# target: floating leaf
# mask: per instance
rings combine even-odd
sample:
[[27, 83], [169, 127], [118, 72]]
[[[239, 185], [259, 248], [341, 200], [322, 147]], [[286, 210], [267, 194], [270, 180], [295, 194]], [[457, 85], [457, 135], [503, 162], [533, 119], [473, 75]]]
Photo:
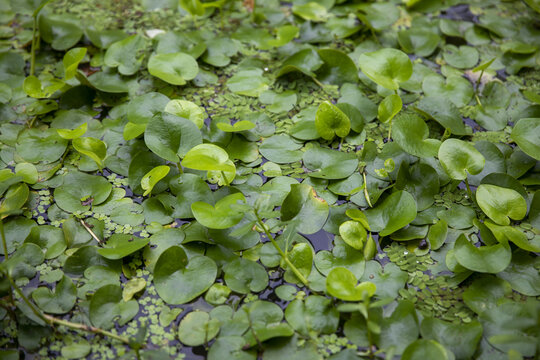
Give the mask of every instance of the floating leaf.
[[32, 298], [43, 311], [53, 314], [64, 314], [70, 311], [75, 304], [77, 298], [75, 286], [70, 278], [64, 275], [60, 281], [57, 284], [53, 292], [46, 287], [40, 287], [32, 292]]
[[188, 119], [194, 123], [200, 130], [204, 125], [205, 113], [203, 109], [194, 103], [190, 101], [184, 100], [171, 100], [166, 104], [164, 111], [171, 114]]
[[441, 145], [438, 152], [439, 161], [444, 169], [451, 178], [455, 180], [463, 180], [467, 178], [467, 174], [475, 175], [479, 173], [483, 170], [485, 163], [485, 157], [469, 143], [458, 139], [446, 139]]
[[154, 283], [158, 294], [164, 301], [170, 304], [183, 304], [192, 300], [206, 291], [213, 283], [217, 274], [217, 267], [214, 261], [205, 256], [195, 256], [188, 260], [186, 253], [180, 246], [172, 246], [163, 252], [160, 256], [155, 266], [154, 273]]
[[102, 248], [99, 248], [97, 251], [100, 255], [107, 259], [114, 260], [121, 259], [129, 255], [130, 255], [146, 246], [149, 242], [149, 238], [137, 238], [131, 235], [127, 234], [113, 234], [107, 241], [106, 245]]
[[335, 135], [343, 138], [349, 134], [350, 128], [350, 120], [339, 108], [327, 101], [325, 101], [319, 105], [315, 119], [315, 126], [317, 131], [324, 140], [332, 140]]
[[399, 50], [390, 48], [385, 48], [373, 52], [361, 54], [358, 60], [360, 68], [364, 74], [379, 85], [391, 90], [395, 90], [399, 89], [400, 83], [407, 81], [411, 76], [413, 72], [412, 63], [406, 54]]
[[363, 249], [364, 245], [367, 240], [367, 232], [360, 222], [354, 221], [346, 221], [340, 225], [339, 230], [339, 234], [348, 245], [358, 250]]
[[198, 201], [193, 203], [190, 207], [196, 220], [204, 226], [213, 229], [227, 229], [237, 224], [244, 216], [244, 212], [234, 207], [240, 202], [245, 202], [245, 196], [241, 193], [234, 193], [221, 199], [213, 206], [207, 203]]
[[536, 159], [536, 160], [540, 160], [540, 146], [538, 140], [540, 136], [540, 118], [524, 118], [517, 122], [512, 130], [511, 137], [526, 154]]
[[345, 301], [359, 301], [364, 300], [365, 296], [370, 297], [374, 295], [377, 287], [371, 282], [363, 282], [359, 284], [357, 279], [352, 272], [342, 267], [337, 267], [330, 271], [326, 280], [326, 287], [327, 291], [330, 295]]
[[154, 168], [145, 174], [141, 180], [141, 186], [144, 191], [143, 196], [148, 196], [156, 184], [165, 177], [167, 176], [170, 170], [170, 167], [166, 165], [161, 165]]
[[306, 184], [291, 184], [291, 190], [283, 202], [281, 209], [281, 219], [284, 221], [294, 221], [298, 232], [305, 234], [311, 234], [315, 233], [321, 229], [326, 221], [329, 213], [328, 203], [316, 195], [314, 188]]
[[150, 74], [168, 83], [175, 85], [185, 85], [187, 81], [192, 80], [197, 76], [199, 69], [197, 62], [193, 57], [187, 54], [178, 52], [176, 53], [156, 54], [150, 57], [148, 64], [148, 70]]
[[372, 232], [379, 232], [379, 236], [386, 236], [398, 230], [413, 221], [416, 216], [417, 211], [416, 206], [416, 202], [411, 194], [405, 191], [397, 191], [389, 196], [381, 203], [374, 208], [366, 210], [365, 213]]
[[102, 141], [98, 139], [91, 137], [77, 137], [72, 142], [73, 147], [80, 153], [89, 157], [94, 160], [100, 169], [103, 168], [103, 161], [107, 155], [107, 151], [106, 144]]
[[455, 257], [459, 264], [470, 270], [485, 273], [498, 273], [504, 270], [510, 263], [512, 255], [510, 247], [507, 242], [496, 244], [496, 245], [476, 247], [462, 234], [457, 238], [454, 249]]
[[517, 191], [493, 185], [483, 184], [478, 187], [475, 195], [479, 206], [490, 219], [501, 225], [510, 225], [510, 219], [517, 220], [524, 218], [527, 212], [527, 204], [524, 198]]
[[178, 337], [183, 344], [189, 346], [198, 346], [206, 344], [218, 334], [220, 327], [220, 323], [218, 319], [211, 318], [209, 314], [203, 311], [192, 311], [183, 318], [178, 328]]
[[122, 290], [120, 286], [116, 285], [105, 285], [97, 290], [92, 297], [89, 307], [89, 318], [93, 325], [105, 329], [111, 329], [117, 321], [119, 325], [124, 325], [134, 317], [136, 316], [139, 310], [139, 304], [134, 299], [127, 302], [122, 301]]

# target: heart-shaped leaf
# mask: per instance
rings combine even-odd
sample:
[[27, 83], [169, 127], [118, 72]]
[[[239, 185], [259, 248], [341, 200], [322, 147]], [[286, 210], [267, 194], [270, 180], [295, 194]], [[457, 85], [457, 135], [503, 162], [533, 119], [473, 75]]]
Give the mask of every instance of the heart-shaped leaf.
[[195, 146], [202, 143], [202, 137], [198, 128], [193, 122], [185, 118], [166, 113], [160, 113], [151, 118], [146, 128], [144, 136], [145, 142], [149, 149], [157, 155], [164, 159], [175, 163], [179, 163], [181, 158], [185, 156], [187, 152]]
[[197, 62], [193, 57], [187, 54], [178, 52], [178, 53], [155, 54], [151, 57], [148, 63], [148, 70], [150, 74], [168, 83], [175, 85], [185, 85], [188, 81], [193, 79], [197, 76], [199, 69]]
[[69, 80], [75, 77], [79, 63], [83, 60], [87, 52], [87, 49], [83, 47], [79, 48], [74, 48], [67, 51], [63, 58], [64, 76], [64, 80]]
[[281, 219], [284, 221], [294, 221], [297, 227], [297, 231], [304, 234], [312, 234], [320, 230], [324, 225], [328, 217], [329, 209], [327, 202], [318, 196], [313, 188], [306, 184], [292, 184], [290, 190], [281, 207]]
[[475, 195], [479, 206], [490, 219], [501, 225], [510, 225], [510, 219], [517, 220], [524, 218], [527, 212], [527, 203], [521, 194], [514, 190], [489, 184], [483, 184], [478, 187]]
[[363, 225], [359, 222], [355, 221], [346, 221], [340, 225], [339, 229], [339, 233], [343, 240], [350, 246], [358, 250], [363, 249], [364, 245], [367, 240], [367, 232]]
[[416, 202], [411, 194], [405, 191], [398, 191], [393, 193], [385, 199], [373, 209], [369, 209], [365, 211], [371, 231], [378, 232], [380, 236], [386, 236], [398, 230], [407, 225], [415, 219], [417, 211]]
[[220, 323], [218, 319], [212, 318], [210, 316], [207, 312], [201, 311], [192, 311], [183, 318], [178, 328], [178, 336], [180, 341], [187, 346], [198, 346], [206, 344], [218, 334], [220, 327]]
[[469, 143], [458, 139], [446, 139], [441, 145], [438, 152], [439, 161], [446, 172], [453, 180], [463, 180], [467, 178], [467, 174], [475, 175], [479, 173], [483, 170], [485, 163], [485, 157]]
[[73, 147], [80, 153], [89, 157], [95, 162], [101, 170], [103, 167], [103, 161], [107, 154], [107, 149], [106, 144], [102, 141], [98, 139], [91, 137], [77, 137], [72, 142]]
[[435, 139], [429, 139], [429, 129], [425, 122], [418, 116], [406, 113], [399, 116], [394, 120], [392, 138], [403, 150], [412, 155], [423, 158], [429, 158], [437, 155], [441, 142]]
[[313, 78], [317, 75], [315, 73], [324, 63], [320, 57], [317, 52], [311, 49], [305, 49], [297, 52], [287, 58], [283, 63], [276, 76], [280, 77], [288, 73], [297, 71], [302, 73]]
[[139, 305], [136, 300], [131, 300], [125, 303], [122, 299], [122, 288], [118, 285], [105, 285], [97, 290], [92, 297], [89, 307], [89, 318], [93, 325], [105, 329], [109, 329], [113, 327], [116, 321], [121, 326], [125, 324], [134, 317], [136, 316], [139, 310]]
[[339, 108], [327, 101], [325, 101], [319, 105], [315, 118], [315, 126], [317, 131], [324, 140], [332, 140], [335, 135], [343, 138], [349, 134], [350, 128], [350, 121], [346, 114], [342, 112]]
[[462, 234], [456, 240], [454, 248], [454, 254], [455, 258], [459, 264], [467, 269], [478, 272], [487, 273], [498, 273], [504, 270], [510, 263], [512, 255], [511, 250], [507, 242], [500, 243], [495, 245], [476, 247]]
[[403, 105], [400, 96], [396, 94], [391, 94], [383, 99], [383, 101], [379, 104], [378, 111], [378, 117], [379, 121], [383, 122], [383, 123], [391, 121], [394, 117], [396, 115], [401, 111]]
[[420, 339], [415, 341], [408, 345], [404, 351], [402, 356], [402, 360], [411, 360], [430, 359], [434, 359], [447, 360], [454, 359], [448, 356], [447, 351], [442, 345], [437, 342], [433, 340]]
[[190, 149], [182, 160], [182, 166], [188, 168], [197, 170], [235, 172], [236, 170], [233, 162], [229, 160], [229, 156], [227, 152], [218, 146], [213, 144], [200, 144]]
[[341, 267], [336, 267], [328, 275], [326, 281], [326, 291], [332, 296], [345, 301], [362, 301], [366, 296], [370, 297], [374, 295], [376, 291], [376, 286], [370, 282], [363, 282], [359, 284], [357, 279], [352, 272], [345, 268]]
[[306, 167], [312, 171], [308, 173], [309, 177], [324, 179], [342, 179], [351, 175], [356, 169], [358, 165], [358, 158], [352, 153], [346, 153], [330, 149], [319, 147], [312, 147], [304, 153], [303, 160]]
[[540, 118], [524, 118], [517, 122], [512, 130], [511, 137], [526, 154], [536, 159], [536, 160], [540, 160], [540, 147], [538, 139], [540, 136]]
[[245, 202], [245, 196], [239, 192], [227, 196], [221, 199], [213, 206], [207, 203], [199, 201], [192, 204], [191, 207], [192, 213], [199, 223], [206, 227], [213, 229], [226, 229], [232, 227], [241, 221], [244, 216], [244, 212], [238, 209], [234, 209], [236, 204], [237, 206], [239, 202]]
[[70, 311], [75, 304], [77, 297], [75, 286], [70, 278], [64, 275], [60, 281], [57, 284], [53, 292], [46, 287], [40, 287], [32, 292], [32, 298], [43, 311], [53, 314], [64, 314]]
[[192, 300], [203, 293], [213, 284], [217, 274], [217, 267], [214, 261], [208, 257], [204, 256], [194, 256], [188, 260], [186, 253], [180, 246], [172, 246], [163, 252], [158, 259], [154, 269], [154, 283], [158, 294], [164, 301], [170, 304], [183, 304]]
[[113, 234], [108, 240], [106, 244], [103, 248], [99, 248], [97, 251], [100, 255], [107, 259], [114, 260], [121, 259], [131, 254], [132, 254], [146, 246], [150, 240], [147, 238], [138, 238], [128, 234]]
[[255, 124], [248, 120], [243, 120], [235, 123], [233, 125], [223, 122], [218, 123], [217, 126], [219, 129], [225, 132], [238, 132], [250, 130], [254, 128], [255, 128]]
[[166, 165], [161, 165], [154, 168], [144, 175], [141, 181], [141, 186], [144, 191], [143, 196], [148, 196], [151, 192], [155, 185], [161, 180], [167, 176], [170, 170], [170, 167]]
[[400, 50], [389, 48], [385, 48], [372, 52], [361, 54], [358, 60], [359, 67], [365, 75], [379, 85], [388, 89], [393, 90], [399, 89], [400, 83], [407, 81], [411, 76], [413, 72], [412, 63], [407, 55]]
[[141, 66], [144, 55], [141, 53], [145, 46], [145, 39], [141, 36], [136, 34], [111, 44], [105, 53], [104, 60], [105, 65], [113, 68], [117, 67], [120, 74], [127, 75], [132, 75], [136, 73]]
[[448, 99], [455, 105], [458, 107], [462, 107], [468, 104], [473, 97], [474, 93], [471, 83], [466, 79], [460, 76], [454, 75], [449, 75], [446, 79], [446, 83], [442, 76], [432, 74], [425, 78], [422, 84], [422, 88], [425, 94], [429, 94], [429, 96], [436, 96]]
[[69, 212], [86, 211], [93, 205], [97, 205], [103, 203], [108, 197], [112, 189], [112, 185], [104, 178], [100, 176], [94, 176], [79, 172], [70, 172], [65, 176], [63, 185], [55, 189], [54, 194], [56, 204], [62, 209]]
[[269, 85], [269, 80], [263, 76], [263, 70], [256, 68], [252, 68], [250, 69], [240, 70], [240, 71], [228, 79], [227, 83], [226, 83], [229, 90], [237, 94], [252, 97], [259, 97], [262, 93], [268, 89]]
[[165, 107], [164, 111], [171, 114], [191, 120], [200, 130], [204, 125], [205, 113], [203, 109], [194, 103], [190, 101], [184, 100], [170, 100]]
[[259, 292], [265, 289], [268, 284], [268, 275], [263, 266], [256, 262], [241, 258], [237, 258], [226, 265], [223, 270], [225, 273], [224, 278], [226, 285], [233, 291], [242, 294], [247, 294], [251, 292]]

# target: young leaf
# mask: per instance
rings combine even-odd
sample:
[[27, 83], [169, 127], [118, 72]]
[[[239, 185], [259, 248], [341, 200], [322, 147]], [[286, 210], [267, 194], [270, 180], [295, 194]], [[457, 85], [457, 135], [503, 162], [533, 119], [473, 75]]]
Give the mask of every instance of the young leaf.
[[170, 170], [170, 167], [166, 165], [161, 165], [154, 168], [145, 174], [141, 180], [141, 186], [144, 191], [143, 196], [148, 196], [156, 184], [165, 177], [166, 177]]
[[392, 94], [383, 99], [383, 101], [379, 104], [378, 111], [378, 120], [384, 123], [390, 121], [401, 111], [403, 105], [400, 96], [396, 94]]
[[364, 74], [376, 83], [381, 86], [391, 90], [398, 90], [400, 83], [407, 81], [411, 76], [413, 72], [412, 63], [407, 55], [400, 50], [389, 48], [385, 48], [376, 51], [360, 55], [358, 62], [360, 68]]
[[359, 284], [357, 279], [352, 272], [342, 267], [337, 267], [330, 271], [326, 280], [326, 290], [330, 295], [342, 300], [349, 301], [362, 301], [366, 295], [370, 297], [374, 295], [377, 287], [371, 282], [363, 282]]
[[339, 108], [327, 101], [325, 101], [319, 105], [315, 119], [315, 126], [317, 131], [324, 140], [332, 140], [335, 135], [343, 138], [349, 134], [350, 130], [350, 120]]
[[463, 180], [467, 178], [467, 174], [475, 175], [479, 173], [483, 170], [485, 163], [485, 157], [469, 143], [458, 139], [448, 139], [441, 144], [438, 153], [439, 161], [446, 172], [453, 180]]
[[102, 141], [98, 139], [91, 137], [78, 137], [80, 138], [75, 138], [72, 142], [73, 147], [80, 153], [89, 157], [94, 160], [100, 169], [104, 168], [103, 167], [103, 161], [107, 154], [107, 149], [106, 144]]

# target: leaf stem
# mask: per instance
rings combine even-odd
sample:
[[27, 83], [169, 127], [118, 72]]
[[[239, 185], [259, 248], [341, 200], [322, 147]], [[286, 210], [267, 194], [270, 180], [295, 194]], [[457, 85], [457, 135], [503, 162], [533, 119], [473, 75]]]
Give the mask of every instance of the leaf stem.
[[[2, 241], [3, 248], [4, 254], [4, 261], [7, 261], [9, 258], [8, 250], [7, 246], [7, 242], [6, 240], [4, 227], [2, 218], [1, 220], [0, 218], [0, 230]], [[10, 303], [14, 305], [15, 303], [14, 301], [12, 292], [10, 291], [8, 297], [9, 295], [9, 299]]]
[[308, 286], [308, 281], [292, 263], [287, 256], [279, 246], [271, 234], [269, 230], [266, 225], [259, 216], [256, 210], [254, 210], [255, 215], [257, 219], [258, 225], [262, 228], [266, 235], [269, 239], [280, 255], [287, 265], [299, 280], [306, 286]]
[[371, 203], [369, 194], [367, 190], [367, 181], [365, 172], [363, 172], [362, 175], [363, 175], [364, 185], [364, 194], [367, 202], [370, 207], [373, 207], [372, 203]]
[[470, 199], [474, 202], [474, 201], [471, 189], [470, 188], [468, 180], [468, 177], [466, 177], [465, 180], [465, 182], [468, 194]]
[[478, 95], [478, 91], [481, 80], [484, 73], [484, 69], [482, 69], [480, 75], [477, 80], [475, 84], [474, 95], [477, 102], [480, 107], [483, 108], [483, 107]]
[[388, 141], [392, 140], [391, 139], [392, 122], [392, 118], [389, 122], [388, 138]]
[[130, 342], [128, 338], [118, 335], [106, 330], [92, 326], [87, 325], [79, 323], [76, 323], [61, 319], [56, 318], [50, 315], [44, 314], [44, 317], [50, 325], [60, 325], [68, 327], [72, 329], [85, 331], [109, 337], [117, 340], [129, 345]]
[[33, 15], [33, 25], [32, 36], [31, 53], [30, 74], [30, 76], [33, 76], [35, 72], [35, 62], [36, 42], [37, 24], [37, 20], [38, 14]]

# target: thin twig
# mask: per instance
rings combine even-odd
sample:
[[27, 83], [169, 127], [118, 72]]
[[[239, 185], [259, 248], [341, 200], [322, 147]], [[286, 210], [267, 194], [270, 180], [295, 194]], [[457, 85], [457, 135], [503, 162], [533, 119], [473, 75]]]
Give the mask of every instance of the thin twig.
[[97, 236], [91, 229], [84, 221], [85, 220], [80, 219], [80, 221], [82, 225], [89, 233], [98, 243], [101, 246], [105, 245], [104, 244], [104, 242], [100, 239]]

